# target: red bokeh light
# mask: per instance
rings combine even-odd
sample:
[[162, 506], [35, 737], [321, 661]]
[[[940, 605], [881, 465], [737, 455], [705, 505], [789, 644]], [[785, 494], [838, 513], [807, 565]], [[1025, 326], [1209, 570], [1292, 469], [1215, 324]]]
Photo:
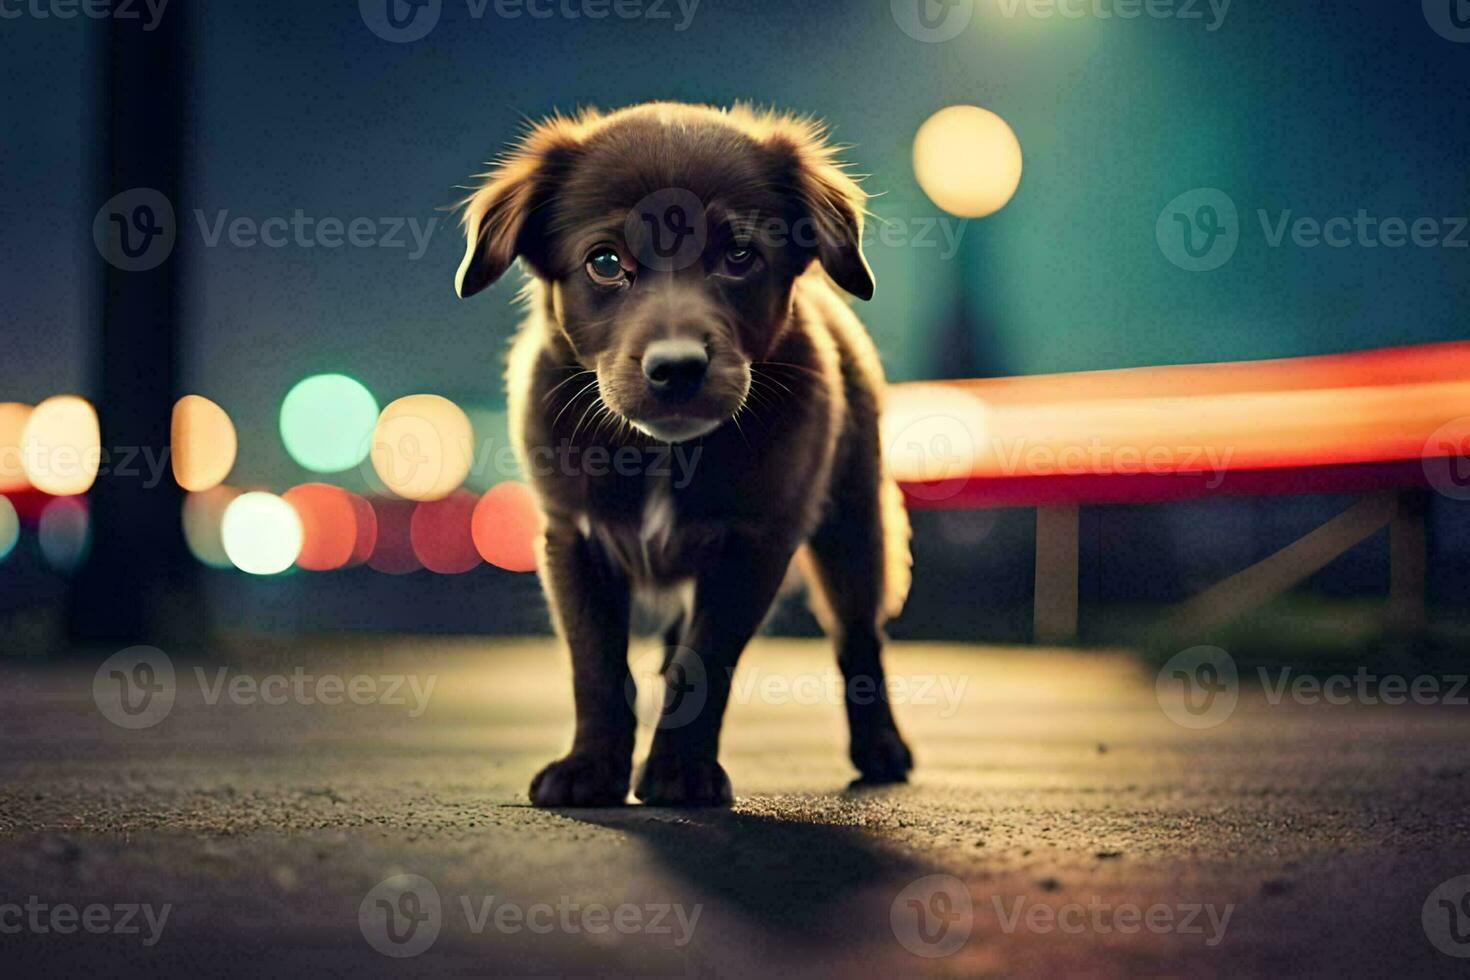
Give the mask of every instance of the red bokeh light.
[[285, 493], [284, 498], [297, 512], [303, 525], [303, 546], [296, 563], [301, 568], [316, 571], [328, 571], [344, 567], [352, 558], [358, 536], [356, 511], [346, 491], [324, 483], [311, 483], [295, 487]]
[[485, 561], [509, 571], [522, 572], [534, 571], [537, 566], [537, 542], [543, 532], [542, 518], [533, 493], [526, 484], [509, 481], [496, 485], [483, 496], [474, 510], [472, 525], [474, 546]]
[[370, 502], [365, 498], [354, 493], [346, 492], [356, 519], [356, 537], [347, 567], [359, 566], [369, 561], [375, 549], [378, 535], [378, 524], [376, 512]]
[[376, 497], [371, 502], [376, 517], [377, 529], [376, 541], [368, 564], [374, 570], [388, 574], [401, 575], [419, 570], [423, 567], [414, 552], [411, 536], [412, 517], [416, 505], [413, 501]]
[[418, 560], [429, 570], [443, 574], [460, 574], [471, 570], [482, 563], [472, 535], [472, 519], [479, 501], [473, 493], [460, 490], [441, 500], [419, 503], [414, 511], [411, 523], [411, 543]]

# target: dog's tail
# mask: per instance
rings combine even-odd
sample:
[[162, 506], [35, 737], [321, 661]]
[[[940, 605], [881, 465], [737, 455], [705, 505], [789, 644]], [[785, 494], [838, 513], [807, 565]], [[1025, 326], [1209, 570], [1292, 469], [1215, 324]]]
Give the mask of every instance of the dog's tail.
[[912, 581], [911, 525], [901, 490], [895, 480], [885, 472], [880, 482], [880, 507], [884, 549], [884, 586], [881, 616], [884, 621], [895, 618], [901, 613], [908, 597]]

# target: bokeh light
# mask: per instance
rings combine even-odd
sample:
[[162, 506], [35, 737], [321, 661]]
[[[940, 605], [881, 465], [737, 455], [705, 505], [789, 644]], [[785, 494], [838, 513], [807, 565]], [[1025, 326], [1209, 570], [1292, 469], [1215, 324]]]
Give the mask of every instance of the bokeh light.
[[354, 511], [356, 536], [352, 552], [347, 563], [347, 567], [362, 565], [371, 558], [377, 541], [378, 525], [376, 512], [369, 501], [355, 493], [347, 492], [348, 499]]
[[295, 509], [281, 497], [265, 492], [248, 492], [233, 500], [226, 509], [222, 525], [222, 536], [225, 552], [235, 567], [250, 574], [271, 575], [285, 571], [295, 562], [302, 549], [303, 537], [302, 523]]
[[21, 451], [28, 480], [37, 489], [55, 496], [79, 495], [90, 489], [96, 478], [100, 462], [101, 444], [99, 423], [95, 410], [86, 400], [75, 396], [59, 396], [45, 400], [31, 412], [23, 433]]
[[437, 500], [448, 496], [463, 484], [472, 465], [474, 453], [474, 431], [467, 414], [450, 400], [436, 395], [421, 394], [400, 398], [386, 407], [379, 418], [372, 439], [372, 465], [387, 489], [401, 497], [419, 501]]
[[537, 543], [544, 530], [541, 516], [534, 494], [528, 485], [508, 480], [493, 487], [480, 499], [472, 517], [472, 534], [475, 547], [484, 560], [503, 569], [516, 572], [533, 572], [537, 566]]
[[1022, 148], [1010, 126], [996, 114], [978, 106], [956, 105], [937, 112], [922, 125], [915, 138], [913, 152], [914, 169], [919, 184], [935, 204], [954, 215], [966, 218], [981, 218], [998, 211], [1010, 201], [1020, 182], [1023, 166]]
[[339, 373], [308, 377], [293, 387], [283, 402], [280, 415], [280, 431], [288, 454], [302, 467], [315, 473], [337, 473], [358, 466], [365, 458], [378, 416], [378, 405], [372, 394], [358, 381]]
[[24, 429], [32, 410], [31, 405], [13, 403], [0, 403], [0, 492], [26, 489], [30, 485], [24, 469], [21, 446]]
[[227, 486], [218, 486], [206, 491], [187, 494], [182, 509], [183, 532], [188, 549], [198, 561], [213, 568], [232, 568], [233, 564], [225, 550], [222, 531], [224, 515], [230, 504], [244, 492], [240, 489]]
[[387, 574], [400, 575], [420, 570], [422, 566], [413, 549], [411, 528], [413, 515], [416, 505], [410, 501], [376, 496], [371, 502], [377, 521], [377, 536], [369, 562], [371, 569]]
[[88, 552], [90, 540], [89, 518], [87, 507], [83, 499], [78, 497], [60, 497], [49, 502], [40, 515], [38, 537], [43, 557], [52, 568], [60, 572], [72, 572], [83, 562]]
[[237, 452], [237, 438], [235, 426], [225, 411], [213, 401], [198, 395], [186, 395], [174, 405], [171, 427], [171, 460], [174, 476], [180, 487], [191, 492], [203, 492], [221, 484], [234, 466]]
[[411, 523], [411, 541], [415, 555], [425, 568], [441, 574], [457, 574], [469, 571], [483, 563], [472, 537], [472, 521], [479, 499], [471, 492], [460, 490], [441, 500], [418, 503], [414, 511]]
[[17, 512], [7, 497], [0, 496], [0, 561], [4, 561], [10, 554], [18, 541], [20, 532], [20, 524]]
[[297, 512], [303, 527], [303, 545], [295, 563], [302, 568], [314, 571], [327, 571], [342, 568], [352, 559], [357, 542], [357, 514], [350, 496], [345, 490], [322, 483], [312, 483], [295, 487], [285, 493], [284, 498]]

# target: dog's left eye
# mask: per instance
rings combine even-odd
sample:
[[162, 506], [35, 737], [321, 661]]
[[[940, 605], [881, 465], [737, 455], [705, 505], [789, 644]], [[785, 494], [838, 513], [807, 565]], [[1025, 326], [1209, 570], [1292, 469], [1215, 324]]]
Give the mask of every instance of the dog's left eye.
[[731, 245], [725, 252], [723, 258], [724, 272], [728, 275], [736, 277], [742, 277], [749, 274], [755, 267], [758, 254], [753, 247], [738, 245]]
[[600, 246], [589, 253], [586, 262], [586, 269], [589, 276], [593, 281], [601, 285], [617, 285], [626, 281], [627, 275], [618, 252], [610, 246]]

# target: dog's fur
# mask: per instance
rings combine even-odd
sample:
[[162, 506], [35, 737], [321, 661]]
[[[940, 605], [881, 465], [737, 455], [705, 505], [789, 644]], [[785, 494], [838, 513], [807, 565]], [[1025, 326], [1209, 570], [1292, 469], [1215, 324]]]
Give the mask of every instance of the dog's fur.
[[[717, 761], [718, 739], [737, 658], [766, 615], [795, 556], [810, 582], [814, 611], [835, 642], [847, 689], [851, 760], [868, 782], [902, 781], [912, 765], [887, 703], [881, 659], [882, 627], [901, 608], [909, 583], [909, 526], [897, 488], [883, 473], [877, 425], [885, 380], [871, 339], [833, 285], [866, 300], [875, 286], [861, 250], [865, 195], [838, 163], [819, 124], [782, 114], [658, 102], [606, 114], [589, 111], [536, 124], [464, 202], [468, 249], [456, 286], [464, 297], [488, 287], [519, 257], [532, 275], [524, 296], [530, 312], [509, 354], [511, 427], [547, 520], [540, 570], [558, 631], [571, 648], [577, 718], [573, 749], [534, 778], [529, 795], [537, 806], [602, 805], [622, 803], [629, 785], [636, 723], [629, 693], [627, 642], [633, 594], [646, 590], [684, 593], [687, 604], [667, 635], [669, 678], [697, 678], [702, 706], [691, 720], [676, 716], [680, 703], [671, 697], [634, 792], [648, 804], [722, 804], [732, 800], [729, 782]], [[706, 241], [687, 268], [651, 268], [633, 257], [652, 254], [638, 235], [637, 207], [671, 188], [704, 207]], [[606, 467], [546, 465], [546, 459], [585, 460], [588, 447], [649, 453], [672, 442], [699, 453], [687, 485], [656, 466], [633, 475]], [[693, 396], [667, 404], [646, 375], [651, 344], [704, 350], [708, 373]], [[614, 267], [625, 279], [609, 285], [592, 274]]]

